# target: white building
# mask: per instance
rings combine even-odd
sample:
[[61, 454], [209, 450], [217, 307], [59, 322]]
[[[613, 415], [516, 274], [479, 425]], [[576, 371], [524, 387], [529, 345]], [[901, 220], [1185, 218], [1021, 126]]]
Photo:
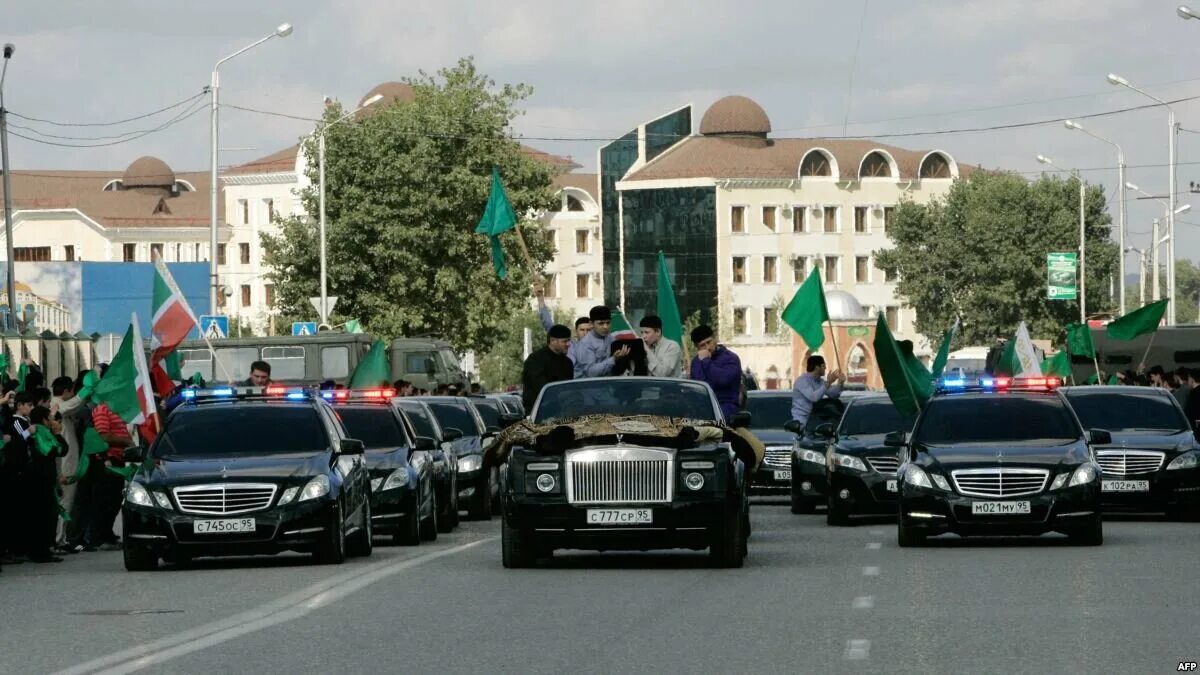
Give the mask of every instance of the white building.
[[588, 315], [590, 308], [603, 302], [602, 251], [600, 233], [600, 208], [595, 196], [597, 189], [597, 174], [562, 173], [555, 178], [559, 207], [542, 215], [542, 221], [553, 237], [556, 254], [546, 270], [547, 280], [546, 287], [547, 305], [565, 310], [575, 318]]

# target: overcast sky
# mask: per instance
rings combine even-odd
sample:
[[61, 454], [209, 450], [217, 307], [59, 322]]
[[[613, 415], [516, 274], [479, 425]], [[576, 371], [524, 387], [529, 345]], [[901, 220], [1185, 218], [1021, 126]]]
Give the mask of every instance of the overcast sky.
[[[315, 117], [326, 94], [351, 105], [375, 84], [451, 64], [461, 56], [474, 55], [480, 68], [499, 82], [526, 82], [536, 89], [515, 129], [533, 146], [569, 156], [593, 170], [598, 141], [537, 139], [614, 137], [651, 117], [690, 102], [697, 106], [697, 119], [714, 99], [736, 92], [755, 99], [768, 111], [776, 136], [839, 136], [848, 114], [848, 135], [865, 136], [1009, 124], [1141, 106], [1149, 100], [1104, 80], [1113, 71], [1167, 101], [1200, 94], [1200, 21], [1182, 21], [1168, 0], [1105, 0], [892, 2], [851, 0], [835, 2], [622, 1], [486, 2], [330, 2], [262, 0], [255, 2], [18, 1], [5, 6], [0, 40], [17, 44], [4, 89], [12, 112], [55, 121], [97, 123], [138, 115], [182, 100], [204, 88], [215, 61], [290, 21], [296, 26], [291, 38], [271, 41], [222, 66], [222, 102]], [[1056, 124], [1030, 128], [885, 139], [889, 143], [915, 149], [943, 148], [962, 162], [1027, 172], [1040, 170], [1034, 156], [1045, 153], [1062, 166], [1095, 169], [1085, 175], [1116, 195], [1115, 153], [1110, 146]], [[96, 148], [61, 148], [12, 138], [10, 158], [17, 169], [120, 169], [142, 154], [158, 155], [178, 170], [204, 170], [208, 165], [208, 114], [204, 109], [168, 129], [128, 143]], [[1084, 126], [1125, 146], [1130, 180], [1155, 195], [1167, 192], [1167, 111], [1157, 108], [1085, 120]], [[222, 165], [243, 162], [288, 146], [310, 127], [307, 123], [225, 109], [221, 116]], [[11, 122], [61, 136], [99, 137], [159, 126], [170, 114], [116, 127], [58, 127], [16, 119]], [[1200, 135], [1184, 132], [1179, 139], [1180, 204], [1189, 202], [1188, 181], [1200, 181]], [[1178, 255], [1200, 260], [1200, 195], [1195, 195], [1197, 210], [1181, 217]], [[1151, 220], [1162, 207], [1130, 198], [1130, 244], [1146, 247]], [[1200, 100], [1175, 105], [1182, 127], [1200, 130]]]

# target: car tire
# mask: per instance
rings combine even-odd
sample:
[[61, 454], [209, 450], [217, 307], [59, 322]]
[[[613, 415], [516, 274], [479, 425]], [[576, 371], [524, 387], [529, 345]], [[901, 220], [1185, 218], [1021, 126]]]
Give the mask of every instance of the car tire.
[[448, 512], [452, 528], [457, 528], [461, 522], [459, 509], [460, 509], [457, 484], [456, 479], [451, 482], [449, 500], [451, 504]]
[[468, 517], [472, 520], [479, 520], [483, 521], [490, 520], [492, 515], [492, 502], [490, 492], [490, 474], [484, 474], [477, 482], [475, 492], [471, 496], [468, 506]]
[[345, 525], [341, 517], [341, 509], [335, 509], [331, 519], [331, 526], [327, 531], [323, 541], [319, 542], [313, 554], [315, 561], [320, 564], [341, 564], [345, 562], [346, 556], [346, 546]]
[[1073, 532], [1068, 535], [1073, 544], [1083, 546], [1099, 546], [1103, 544], [1103, 519], [1097, 518], [1094, 523], [1079, 529]]
[[438, 515], [437, 524], [437, 531], [440, 533], [449, 533], [454, 529], [456, 513], [453, 510], [454, 505], [448, 493], [444, 500], [439, 500], [439, 504], [445, 504], [441, 507], [441, 511]]
[[491, 497], [491, 513], [501, 513], [501, 502], [499, 484], [499, 469], [494, 467], [489, 472], [489, 485], [488, 490]]
[[414, 499], [413, 507], [409, 511], [405, 518], [401, 521], [393, 535], [393, 544], [399, 546], [414, 546], [420, 544], [420, 532], [419, 499]]
[[827, 525], [835, 527], [844, 527], [850, 525], [849, 515], [844, 507], [840, 506], [836, 497], [831, 495], [827, 497]]
[[127, 543], [123, 548], [123, 556], [125, 569], [132, 572], [143, 571], [153, 571], [159, 568], [159, 556], [146, 548], [131, 545]]
[[373, 529], [369, 499], [363, 504], [363, 526], [350, 537], [347, 542], [347, 551], [350, 556], [361, 557], [366, 557], [371, 555], [373, 551]]
[[926, 539], [926, 535], [905, 525], [902, 518], [898, 521], [897, 534], [897, 544], [902, 548], [916, 547], [923, 546]]
[[535, 553], [537, 548], [531, 531], [512, 526], [507, 518], [502, 517], [502, 530], [501, 534], [502, 544], [502, 563], [504, 568], [512, 569], [529, 567], [533, 566], [536, 560]]
[[430, 514], [428, 518], [422, 520], [419, 525], [419, 536], [421, 541], [434, 541], [437, 539], [439, 530], [438, 519], [438, 508], [436, 494], [435, 492], [431, 497]]
[[710, 546], [710, 560], [715, 568], [739, 568], [743, 566], [747, 549], [744, 532], [744, 514], [742, 508], [737, 511], [724, 515], [720, 524], [713, 532], [713, 540]]

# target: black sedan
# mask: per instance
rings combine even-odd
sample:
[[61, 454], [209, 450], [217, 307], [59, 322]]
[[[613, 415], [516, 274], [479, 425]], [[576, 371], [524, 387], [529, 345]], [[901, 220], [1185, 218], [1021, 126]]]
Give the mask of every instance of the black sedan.
[[787, 423], [786, 428], [796, 435], [791, 456], [792, 479], [790, 493], [792, 514], [810, 514], [815, 512], [817, 506], [826, 504], [828, 492], [826, 457], [827, 447], [841, 418], [847, 402], [866, 393], [862, 391], [844, 391], [838, 399], [823, 399], [815, 404], [803, 430], [794, 420]]
[[362, 442], [352, 438], [325, 402], [305, 391], [270, 393], [272, 389], [220, 387], [209, 390], [191, 390], [168, 418], [163, 431], [148, 450], [138, 447], [126, 449], [126, 461], [142, 463], [126, 489], [123, 511], [124, 563], [132, 571], [156, 569], [160, 558], [182, 563], [194, 557], [269, 554], [290, 550], [312, 553], [318, 562], [339, 564], [349, 555], [370, 555], [372, 547], [370, 486]]
[[428, 404], [444, 431], [460, 434], [453, 443], [458, 465], [459, 500], [465, 500], [468, 517], [477, 520], [487, 520], [491, 518], [494, 504], [499, 498], [498, 469], [494, 466], [484, 466], [484, 451], [490, 446], [497, 431], [487, 429], [480, 414], [467, 397], [434, 396], [416, 398]]
[[393, 400], [410, 424], [417, 436], [432, 439], [434, 444], [430, 454], [433, 461], [435, 490], [439, 507], [438, 528], [440, 532], [448, 532], [459, 525], [458, 466], [453, 444], [460, 436], [457, 431], [448, 432], [441, 427], [430, 409], [425, 403], [409, 398], [399, 398]]
[[914, 417], [902, 417], [886, 394], [875, 394], [858, 398], [849, 402], [826, 455], [828, 484], [827, 511], [827, 524], [833, 526], [849, 525], [852, 515], [896, 515], [898, 498], [897, 470], [900, 464], [900, 456], [896, 449], [885, 445], [885, 438], [888, 433], [910, 431], [915, 421]]
[[791, 459], [793, 444], [796, 440], [796, 434], [784, 428], [791, 419], [792, 396], [790, 391], [768, 390], [748, 391], [746, 409], [751, 415], [749, 430], [765, 447], [764, 462], [752, 476], [751, 491], [767, 493], [789, 489], [793, 475]]
[[1101, 446], [1112, 443], [1107, 431], [1096, 429], [1085, 432], [1063, 396], [1054, 389], [1054, 379], [1038, 378], [1010, 386], [1008, 378], [985, 379], [985, 383], [1004, 383], [938, 391], [921, 412], [911, 437], [903, 432], [889, 433], [885, 444], [901, 451], [898, 544], [903, 547], [921, 545], [926, 537], [949, 532], [961, 535], [1037, 535], [1056, 530], [1082, 545], [1103, 544], [1103, 527], [1100, 509], [1100, 467], [1095, 463], [1089, 443]]
[[1102, 471], [1101, 490], [1102, 507], [1107, 511], [1165, 512], [1171, 519], [1192, 519], [1200, 515], [1200, 447], [1178, 403], [1168, 390], [1148, 387], [1090, 386], [1063, 389], [1068, 401], [1085, 427], [1103, 427], [1110, 432], [1113, 443], [1093, 446]]

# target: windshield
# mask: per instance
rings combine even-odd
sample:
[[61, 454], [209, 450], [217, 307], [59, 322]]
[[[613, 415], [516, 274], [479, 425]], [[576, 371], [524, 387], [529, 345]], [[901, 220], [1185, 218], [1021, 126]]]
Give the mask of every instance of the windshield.
[[482, 436], [483, 430], [479, 429], [477, 419], [460, 403], [446, 403], [430, 401], [427, 403], [443, 429], [453, 428], [459, 430], [465, 436]]
[[490, 427], [503, 427], [500, 419], [499, 404], [491, 401], [475, 399], [472, 403], [480, 414], [484, 421], [485, 426]]
[[415, 405], [401, 404], [401, 408], [412, 425], [417, 435], [437, 440], [440, 436], [435, 427], [435, 423], [432, 418], [421, 405]]
[[826, 398], [815, 403], [805, 426], [805, 432], [810, 435], [814, 433], [817, 426], [827, 423], [837, 426], [845, 410], [846, 403], [839, 399], [832, 399]]
[[712, 420], [720, 418], [714, 409], [708, 389], [701, 384], [680, 380], [590, 378], [574, 381], [543, 390], [537, 409], [535, 422], [599, 414], [627, 416], [640, 415], [662, 416], [701, 420]]
[[1159, 431], [1169, 434], [1189, 431], [1185, 419], [1168, 396], [1150, 395], [1121, 392], [1096, 394], [1068, 394], [1068, 400], [1085, 428], [1095, 428], [1113, 431], [1125, 431], [1138, 430]]
[[910, 431], [915, 421], [915, 416], [902, 417], [889, 399], [876, 401], [857, 401], [848, 406], [842, 419], [839, 434], [846, 436], [884, 435], [896, 431]]
[[792, 400], [790, 395], [767, 395], [765, 396], [751, 396], [747, 397], [746, 409], [752, 416], [750, 428], [757, 429], [782, 429], [784, 424], [791, 420], [791, 406]]
[[931, 445], [974, 443], [1014, 443], [1034, 441], [1056, 441], [1065, 443], [1081, 438], [1081, 430], [1061, 400], [1056, 396], [1024, 396], [1004, 394], [963, 397], [950, 397], [935, 399], [929, 404], [916, 432], [915, 443]]
[[287, 406], [274, 404], [233, 406], [217, 404], [183, 410], [172, 417], [169, 424], [156, 445], [155, 455], [161, 457], [248, 455], [258, 455], [278, 453], [313, 453], [329, 450], [330, 438], [316, 410], [308, 406]]
[[359, 407], [339, 407], [334, 409], [341, 419], [350, 438], [361, 440], [367, 449], [384, 448], [394, 448], [408, 445], [408, 440], [404, 430], [390, 408], [383, 406]]

